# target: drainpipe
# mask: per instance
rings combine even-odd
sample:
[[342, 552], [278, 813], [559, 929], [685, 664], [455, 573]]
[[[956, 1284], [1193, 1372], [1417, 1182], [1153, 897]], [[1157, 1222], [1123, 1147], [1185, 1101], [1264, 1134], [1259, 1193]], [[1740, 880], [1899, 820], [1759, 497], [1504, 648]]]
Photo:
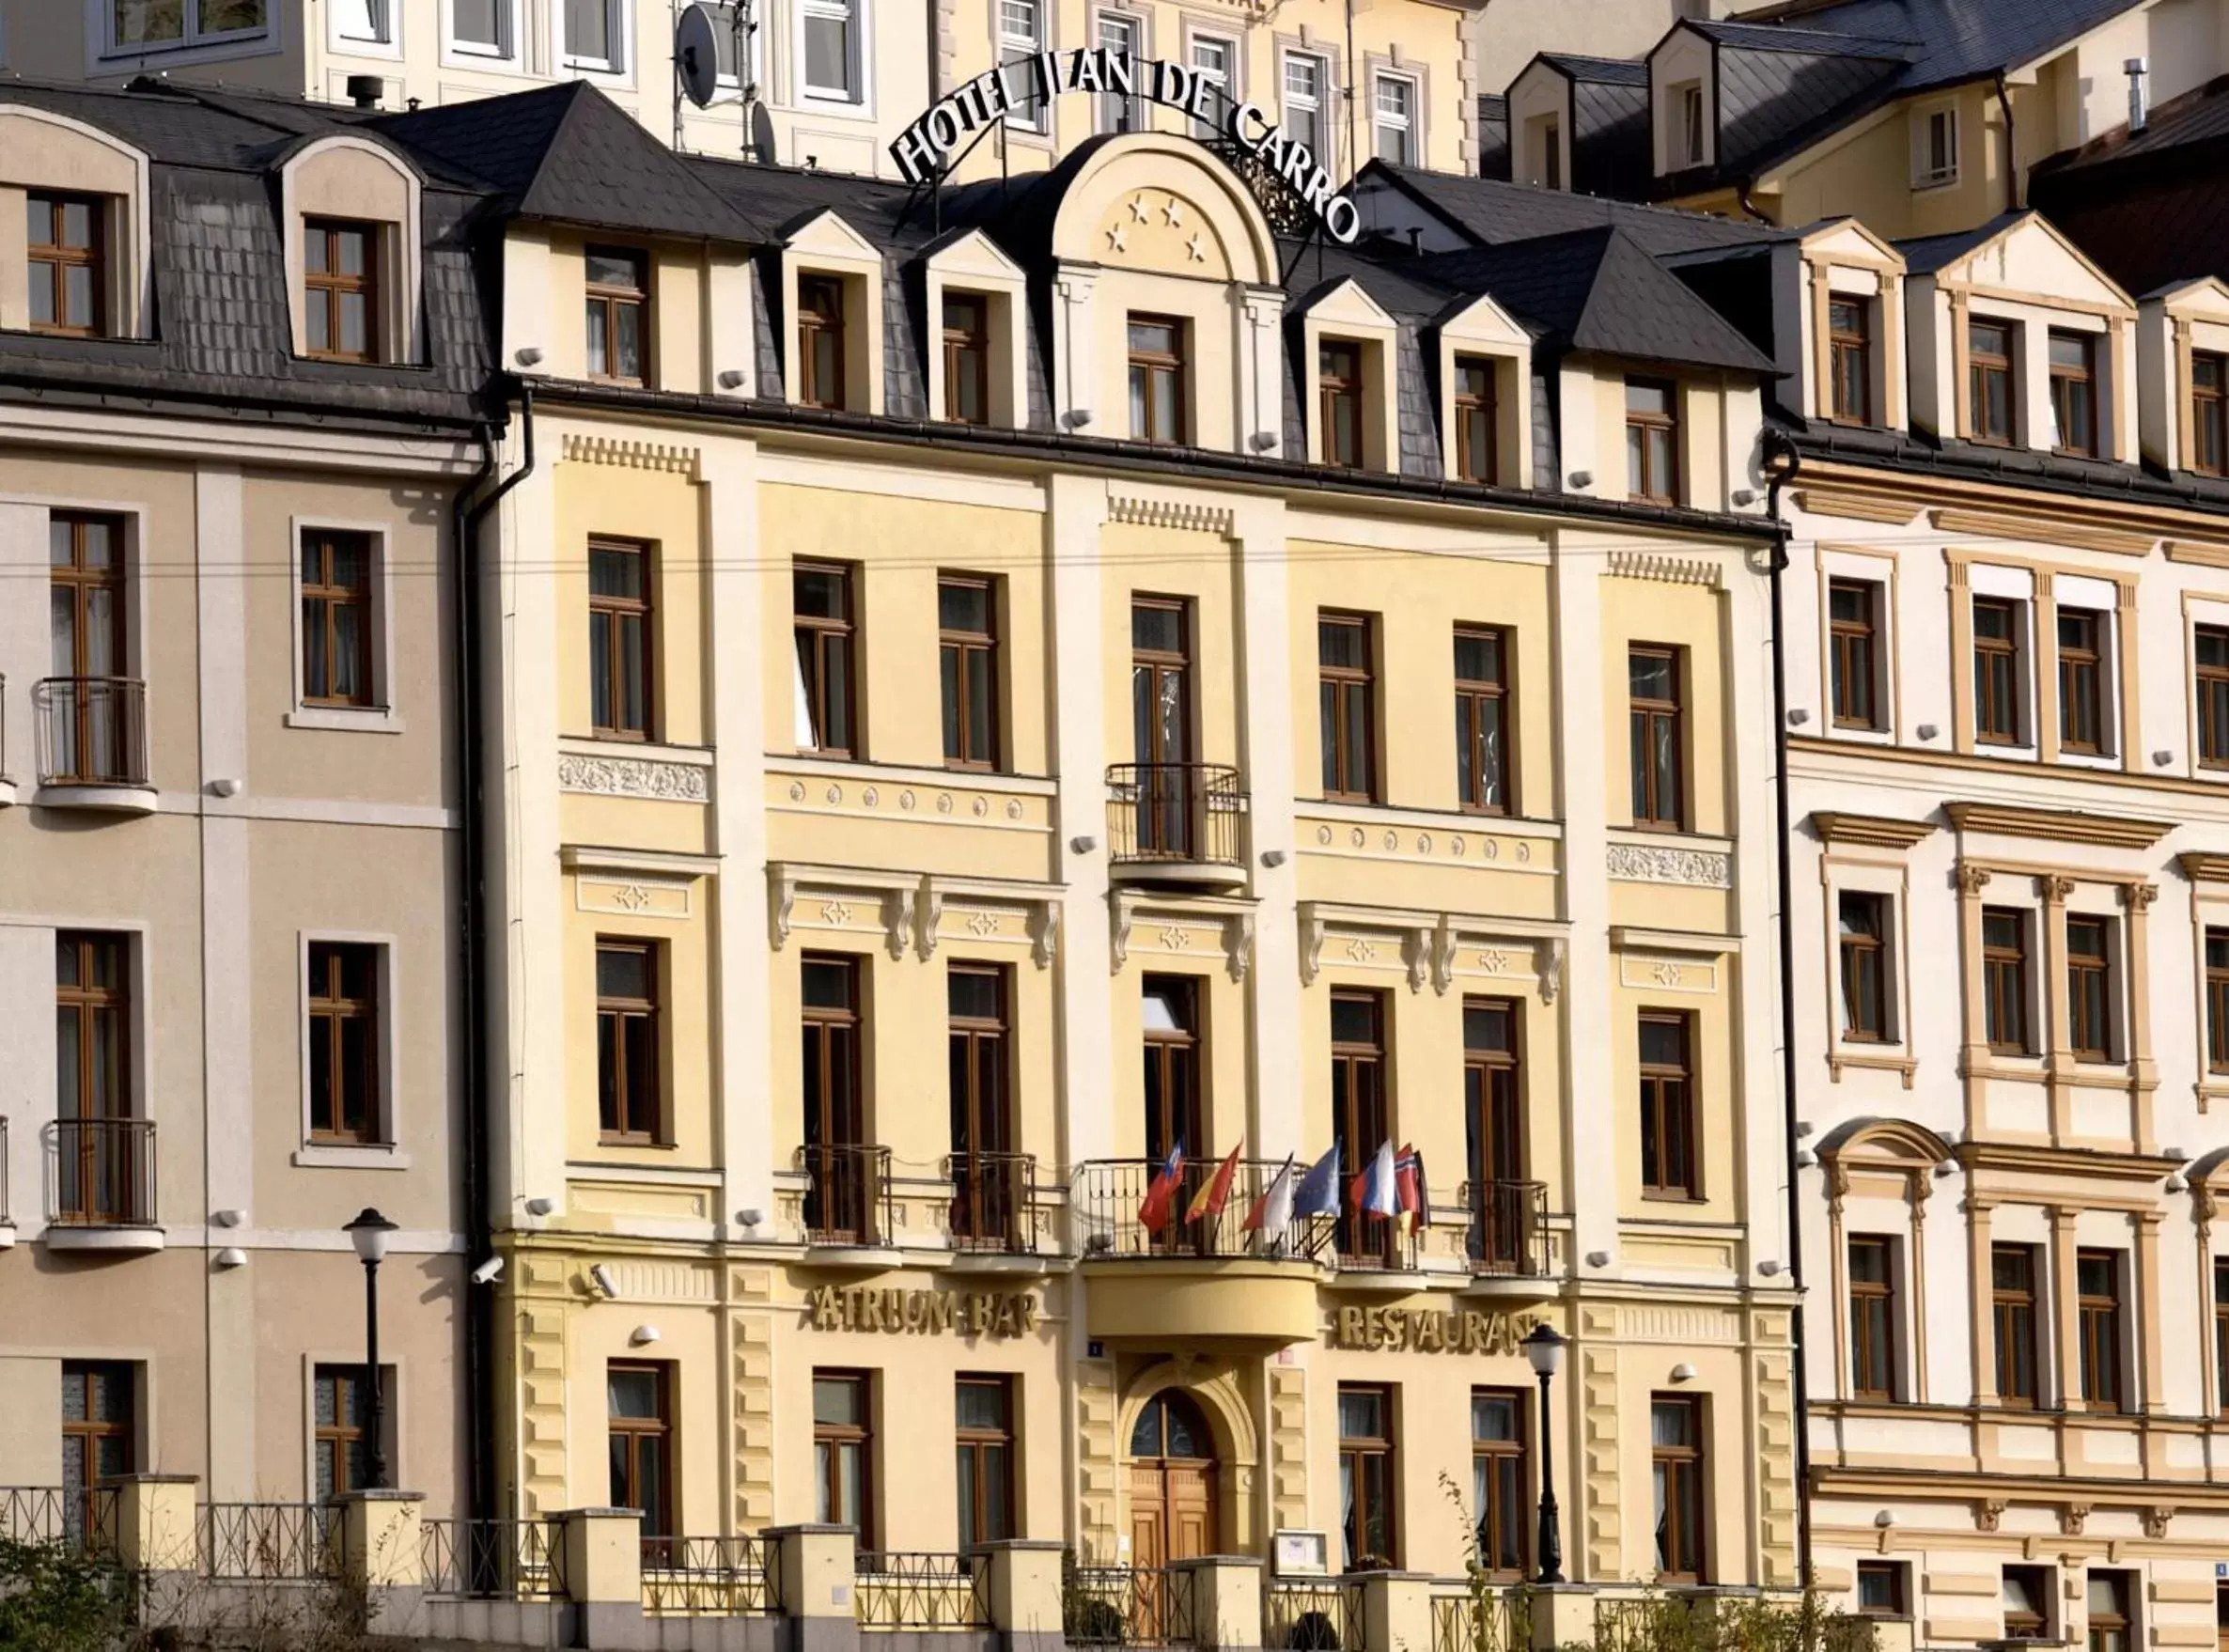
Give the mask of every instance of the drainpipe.
[[[482, 659], [476, 531], [488, 512], [536, 470], [532, 384], [520, 385], [523, 463], [490, 492], [482, 492], [500, 469], [491, 426], [481, 426], [482, 467], [452, 506], [453, 578], [454, 730], [460, 771], [461, 887], [458, 916], [460, 977], [463, 1002], [461, 1066], [464, 1083], [464, 1172], [468, 1267], [475, 1270], [492, 1255], [487, 1138], [490, 1114], [484, 1048], [489, 994], [481, 950], [488, 927], [483, 821], [486, 771], [480, 717]], [[466, 1379], [469, 1403], [468, 1475], [472, 1517], [496, 1519], [494, 1313], [497, 1287], [491, 1280], [487, 1286], [466, 1285]]]
[[1736, 191], [1737, 203], [1748, 217], [1761, 225], [1777, 227], [1773, 220], [1757, 208], [1751, 199], [1751, 192], [1754, 184], [1754, 179], [1745, 179], [1738, 184]]
[[2015, 121], [2004, 70], [2001, 69], [1994, 75], [1994, 86], [2003, 121], [2006, 173], [2005, 193], [2005, 210], [2009, 213], [2019, 210], [2022, 195]]
[[1814, 1582], [1810, 1491], [1805, 1324], [1803, 1304], [1802, 1219], [1797, 1151], [1799, 1113], [1794, 997], [1795, 944], [1792, 915], [1792, 811], [1789, 782], [1784, 573], [1788, 564], [1789, 530], [1781, 513], [1781, 491], [1799, 467], [1800, 458], [1788, 443], [1769, 437], [1764, 457], [1769, 473], [1768, 515], [1775, 534], [1770, 554], [1771, 667], [1775, 752], [1779, 983], [1788, 1279], [1798, 1297], [1791, 1315], [1792, 1379], [1800, 1582], [1807, 1591]]

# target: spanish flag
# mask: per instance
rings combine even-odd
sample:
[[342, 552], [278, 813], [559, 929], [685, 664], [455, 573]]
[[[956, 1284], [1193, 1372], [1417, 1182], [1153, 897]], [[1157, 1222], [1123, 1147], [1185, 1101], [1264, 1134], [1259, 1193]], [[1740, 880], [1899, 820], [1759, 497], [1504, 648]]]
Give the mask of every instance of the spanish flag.
[[1242, 1139], [1222, 1161], [1212, 1177], [1194, 1193], [1184, 1218], [1188, 1223], [1221, 1214], [1227, 1202], [1242, 1145]]

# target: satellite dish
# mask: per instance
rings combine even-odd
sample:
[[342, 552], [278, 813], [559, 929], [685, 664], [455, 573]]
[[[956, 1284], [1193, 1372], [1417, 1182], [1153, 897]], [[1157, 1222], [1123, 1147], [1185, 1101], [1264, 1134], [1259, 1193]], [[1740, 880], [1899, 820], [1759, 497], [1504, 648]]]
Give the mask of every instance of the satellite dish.
[[716, 95], [718, 76], [717, 26], [710, 13], [701, 5], [690, 4], [679, 14], [675, 39], [675, 61], [678, 82], [684, 95], [699, 108], [707, 107]]
[[749, 116], [750, 143], [754, 160], [762, 164], [778, 164], [774, 127], [764, 101], [754, 100]]

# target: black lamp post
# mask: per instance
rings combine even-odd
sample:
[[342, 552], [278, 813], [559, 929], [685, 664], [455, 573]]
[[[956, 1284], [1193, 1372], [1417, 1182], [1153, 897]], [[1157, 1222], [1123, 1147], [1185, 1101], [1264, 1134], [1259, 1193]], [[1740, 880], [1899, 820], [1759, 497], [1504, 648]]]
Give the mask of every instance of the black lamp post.
[[387, 1469], [383, 1445], [384, 1402], [379, 1354], [377, 1273], [390, 1237], [398, 1225], [373, 1208], [366, 1208], [345, 1228], [366, 1270], [366, 1376], [371, 1409], [366, 1471], [369, 1490], [386, 1488]]
[[1567, 1340], [1545, 1321], [1536, 1324], [1520, 1344], [1540, 1382], [1541, 1490], [1537, 1515], [1537, 1584], [1555, 1585], [1566, 1582], [1561, 1568], [1560, 1518], [1553, 1486], [1552, 1427], [1550, 1408], [1551, 1382], [1561, 1364]]

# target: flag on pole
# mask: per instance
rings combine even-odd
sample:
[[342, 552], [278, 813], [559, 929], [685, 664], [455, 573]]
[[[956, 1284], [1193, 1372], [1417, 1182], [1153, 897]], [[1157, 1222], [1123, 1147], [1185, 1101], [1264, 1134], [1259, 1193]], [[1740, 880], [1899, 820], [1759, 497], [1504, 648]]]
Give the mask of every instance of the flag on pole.
[[1404, 1235], [1429, 1220], [1428, 1192], [1420, 1153], [1410, 1145], [1404, 1143], [1395, 1160], [1395, 1174], [1399, 1226]]
[[1179, 1141], [1172, 1148], [1167, 1158], [1151, 1181], [1138, 1211], [1139, 1223], [1148, 1232], [1157, 1233], [1167, 1222], [1171, 1214], [1175, 1191], [1184, 1164], [1183, 1144]]
[[1220, 1164], [1213, 1177], [1195, 1192], [1183, 1219], [1188, 1223], [1219, 1215], [1227, 1204], [1242, 1144], [1242, 1138]]
[[1384, 1141], [1365, 1168], [1353, 1178], [1350, 1190], [1350, 1202], [1357, 1212], [1391, 1217], [1398, 1213], [1398, 1205], [1393, 1144]]
[[1294, 1212], [1294, 1160], [1289, 1156], [1259, 1198], [1253, 1204], [1242, 1223], [1242, 1231], [1263, 1230], [1279, 1235], [1291, 1224]]
[[1341, 1147], [1335, 1143], [1302, 1177], [1294, 1198], [1294, 1215], [1301, 1217], [1319, 1215], [1338, 1215], [1337, 1175]]

